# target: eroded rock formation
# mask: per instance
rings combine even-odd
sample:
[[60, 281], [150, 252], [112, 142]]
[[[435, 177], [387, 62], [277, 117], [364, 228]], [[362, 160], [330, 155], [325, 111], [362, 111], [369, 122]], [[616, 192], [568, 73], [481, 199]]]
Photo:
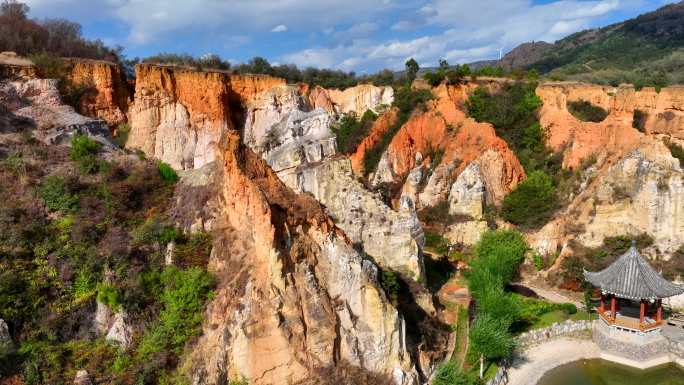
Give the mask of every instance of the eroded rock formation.
[[217, 144], [222, 133], [234, 127], [234, 123], [242, 119], [240, 106], [243, 100], [273, 86], [284, 84], [284, 80], [263, 76], [254, 76], [232, 75], [221, 72], [203, 72], [173, 67], [146, 64], [136, 66], [136, 88], [134, 102], [130, 111], [130, 120], [131, 130], [126, 146], [133, 149], [140, 149], [150, 156], [160, 159], [178, 169], [188, 169], [197, 168], [214, 160], [217, 152]]
[[272, 88], [249, 103], [244, 131], [244, 141], [265, 159], [282, 180], [295, 191], [310, 193], [325, 206], [331, 216], [353, 242], [361, 244], [365, 252], [370, 255], [383, 267], [400, 273], [408, 279], [417, 280], [424, 276], [420, 255], [423, 239], [422, 231], [412, 206], [398, 211], [392, 210], [353, 177], [350, 160], [336, 155], [336, 142], [330, 126], [334, 118], [322, 108], [312, 110], [293, 86]]
[[392, 88], [387, 86], [381, 87], [375, 86], [371, 84], [361, 84], [344, 90], [330, 89], [325, 89], [318, 86], [311, 90], [308, 96], [309, 104], [315, 108], [322, 108], [331, 113], [338, 114], [347, 114], [352, 113], [359, 117], [368, 110], [372, 110], [376, 112], [391, 105], [394, 99], [394, 92]]
[[120, 66], [111, 62], [81, 59], [66, 59], [65, 64], [68, 79], [76, 86], [83, 87], [85, 91], [79, 102], [78, 111], [82, 115], [104, 119], [110, 126], [114, 127], [127, 121], [126, 113], [131, 100], [131, 96], [125, 76]]
[[203, 334], [186, 365], [193, 374], [195, 384], [216, 384], [243, 377], [255, 384], [333, 383], [335, 376], [323, 377], [321, 373], [348, 365], [372, 374], [378, 383], [415, 384], [418, 378], [406, 349], [402, 319], [385, 297], [377, 281], [377, 270], [371, 262], [363, 259], [314, 199], [290, 190], [261, 158], [241, 143], [238, 131], [228, 131], [221, 145], [223, 150], [218, 162], [218, 180], [208, 180], [208, 185], [220, 185], [219, 210], [215, 215], [213, 228], [218, 237], [209, 266], [220, 281], [216, 296], [209, 306]]

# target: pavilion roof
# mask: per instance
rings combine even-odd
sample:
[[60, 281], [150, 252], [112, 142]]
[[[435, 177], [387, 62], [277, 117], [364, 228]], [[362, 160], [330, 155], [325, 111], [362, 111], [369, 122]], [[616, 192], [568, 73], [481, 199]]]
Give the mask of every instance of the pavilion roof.
[[651, 267], [649, 263], [639, 254], [634, 241], [630, 249], [604, 270], [597, 272], [589, 272], [584, 270], [584, 278], [605, 293], [613, 294], [619, 297], [635, 300], [646, 299], [658, 299], [670, 297], [684, 293], [684, 286], [673, 283], [665, 279]]

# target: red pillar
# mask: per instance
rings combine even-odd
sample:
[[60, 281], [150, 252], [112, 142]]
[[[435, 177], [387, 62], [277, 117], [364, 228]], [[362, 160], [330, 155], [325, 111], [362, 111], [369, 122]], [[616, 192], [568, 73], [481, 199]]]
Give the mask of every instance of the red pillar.
[[612, 296], [611, 297], [611, 316], [613, 320], [614, 322], [616, 318], [616, 299], [614, 295]]
[[602, 314], [603, 314], [605, 310], [604, 298], [604, 294], [602, 292], [600, 298], [600, 302], [599, 313]]
[[642, 299], [640, 302], [640, 325], [643, 329], [644, 322], [645, 310], [645, 300]]
[[662, 301], [660, 298], [657, 302], [657, 307], [656, 320], [659, 324], [662, 320]]

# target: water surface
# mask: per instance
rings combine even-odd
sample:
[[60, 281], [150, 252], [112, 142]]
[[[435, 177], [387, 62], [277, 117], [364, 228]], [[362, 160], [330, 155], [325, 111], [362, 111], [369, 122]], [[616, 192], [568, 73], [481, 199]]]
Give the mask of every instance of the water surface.
[[561, 366], [550, 371], [544, 375], [537, 385], [684, 385], [684, 371], [675, 365], [669, 365], [643, 370], [633, 368], [598, 359], [593, 360], [581, 360]]

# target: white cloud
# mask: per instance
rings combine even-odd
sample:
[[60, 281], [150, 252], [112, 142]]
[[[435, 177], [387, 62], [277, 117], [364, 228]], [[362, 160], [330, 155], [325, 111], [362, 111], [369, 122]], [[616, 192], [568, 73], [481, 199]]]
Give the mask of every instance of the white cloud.
[[289, 28], [285, 25], [283, 23], [272, 28], [271, 31], [272, 32], [276, 33], [281, 32], [286, 32], [288, 29]]
[[[161, 44], [184, 50], [189, 46], [202, 46], [209, 50], [221, 46], [231, 55], [240, 55], [233, 50], [238, 47], [281, 62], [309, 66], [333, 67], [348, 70], [401, 68], [408, 57], [414, 57], [423, 65], [435, 65], [441, 56], [453, 63], [497, 57], [499, 48], [510, 49], [523, 42], [534, 40], [553, 41], [576, 31], [595, 25], [606, 16], [655, 8], [654, 0], [558, 0], [537, 5], [531, 0], [347, 0], [342, 3], [338, 0], [30, 0], [25, 0], [32, 8], [32, 17], [64, 17], [85, 23], [114, 20], [126, 33], [127, 39], [116, 43], [136, 47], [145, 47], [153, 52]], [[270, 51], [259, 51], [262, 47], [291, 46], [303, 45], [302, 49], [282, 55], [271, 55]], [[294, 33], [263, 36], [269, 31]]]

